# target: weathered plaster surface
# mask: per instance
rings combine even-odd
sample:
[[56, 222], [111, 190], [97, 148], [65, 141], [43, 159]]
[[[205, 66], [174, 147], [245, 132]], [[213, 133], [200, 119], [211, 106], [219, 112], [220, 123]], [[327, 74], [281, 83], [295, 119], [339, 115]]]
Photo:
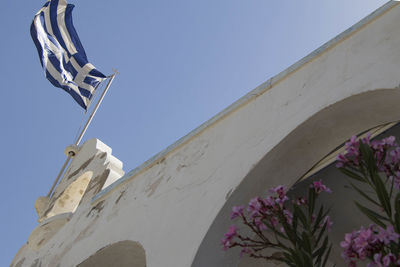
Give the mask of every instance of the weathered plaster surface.
[[60, 182], [56, 188], [49, 202], [48, 207], [40, 217], [39, 221], [49, 218], [55, 215], [67, 212], [74, 212], [78, 204], [85, 201], [90, 201], [93, 196], [112, 183], [121, 177], [124, 173], [122, 169], [122, 162], [114, 157], [110, 148], [97, 139], [91, 139], [81, 147], [69, 166]]
[[[375, 13], [290, 68], [262, 85], [183, 139], [121, 178], [116, 175], [112, 179], [116, 181], [98, 193], [107, 184], [109, 173], [100, 179], [106, 168], [88, 162], [92, 157], [101, 158], [97, 153], [78, 154], [72, 168], [66, 175], [78, 176], [88, 171], [96, 172], [91, 179], [91, 183], [97, 179], [102, 180], [101, 185], [89, 187], [79, 205], [65, 224], [37, 251], [28, 245], [22, 247], [13, 262], [13, 266], [76, 266], [103, 248], [124, 240], [138, 242], [145, 251], [146, 267], [222, 266], [238, 266], [239, 260], [230, 254], [224, 254], [218, 249], [221, 230], [228, 224], [226, 213], [232, 202], [243, 201], [270, 186], [283, 183], [292, 184], [322, 157], [344, 141], [348, 136], [378, 125], [399, 119], [400, 112], [398, 86], [400, 82], [398, 63], [400, 59], [400, 8], [398, 3], [390, 2]], [[63, 180], [57, 189], [52, 204], [57, 200], [72, 182], [72, 178]], [[294, 157], [287, 163], [285, 156], [300, 156], [304, 152], [312, 152], [298, 161]], [[327, 134], [333, 135], [327, 142], [321, 142]], [[271, 171], [270, 176], [265, 176], [265, 170]], [[116, 171], [109, 167], [110, 172]]]

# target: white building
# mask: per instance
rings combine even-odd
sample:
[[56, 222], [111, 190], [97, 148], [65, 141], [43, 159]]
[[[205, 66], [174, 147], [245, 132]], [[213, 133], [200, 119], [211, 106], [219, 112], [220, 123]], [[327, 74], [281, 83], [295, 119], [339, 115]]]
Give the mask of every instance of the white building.
[[[298, 62], [261, 85], [183, 138], [137, 168], [124, 175], [121, 161], [112, 156], [111, 149], [96, 138], [83, 143], [50, 200], [42, 197], [35, 204], [39, 217], [39, 224], [15, 257], [11, 266], [46, 267], [92, 266], [183, 267], [265, 266], [261, 262], [239, 257], [236, 251], [222, 252], [219, 241], [230, 224], [229, 215], [232, 206], [248, 202], [251, 197], [264, 194], [266, 189], [281, 184], [292, 185], [317, 173], [336, 193], [323, 200], [333, 205], [332, 215], [335, 226], [332, 236], [335, 245], [331, 260], [341, 266], [339, 243], [344, 233], [358, 227], [363, 221], [362, 215], [349, 202], [351, 192], [345, 189], [339, 173], [329, 166], [333, 161], [336, 151], [350, 136], [372, 130], [377, 135], [389, 129], [389, 133], [396, 134], [400, 132], [396, 124], [400, 118], [400, 3], [392, 1]], [[300, 182], [293, 190], [299, 190], [303, 186]]]

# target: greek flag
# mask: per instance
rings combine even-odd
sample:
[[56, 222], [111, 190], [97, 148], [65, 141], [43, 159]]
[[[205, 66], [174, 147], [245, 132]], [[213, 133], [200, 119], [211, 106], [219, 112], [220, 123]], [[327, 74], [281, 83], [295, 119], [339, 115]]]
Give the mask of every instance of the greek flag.
[[32, 38], [36, 46], [46, 78], [55, 86], [63, 89], [67, 92], [86, 110], [96, 88], [106, 77], [91, 64], [89, 63], [84, 49], [80, 41], [72, 21], [72, 11], [75, 5], [67, 4], [66, 0], [49, 0], [45, 4], [34, 17], [30, 30]]

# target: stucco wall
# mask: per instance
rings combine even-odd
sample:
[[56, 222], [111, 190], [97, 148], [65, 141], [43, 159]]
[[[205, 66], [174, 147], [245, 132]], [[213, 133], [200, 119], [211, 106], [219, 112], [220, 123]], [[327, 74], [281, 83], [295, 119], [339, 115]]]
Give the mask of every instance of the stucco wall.
[[144, 248], [147, 267], [209, 266], [237, 266], [240, 260], [231, 253], [223, 254], [218, 245], [223, 231], [229, 223], [227, 214], [231, 205], [243, 201], [271, 186], [284, 183], [291, 185], [323, 156], [345, 140], [349, 136], [377, 125], [398, 120], [400, 112], [398, 87], [400, 83], [398, 63], [400, 59], [400, 5], [392, 1], [377, 12], [346, 32], [334, 39], [312, 54], [254, 90], [217, 116], [143, 165], [129, 173], [98, 194], [92, 201], [83, 202], [70, 217], [68, 222], [44, 245], [37, 251], [25, 244], [12, 263], [16, 266], [76, 266], [104, 247], [123, 240], [131, 240], [138, 243]]

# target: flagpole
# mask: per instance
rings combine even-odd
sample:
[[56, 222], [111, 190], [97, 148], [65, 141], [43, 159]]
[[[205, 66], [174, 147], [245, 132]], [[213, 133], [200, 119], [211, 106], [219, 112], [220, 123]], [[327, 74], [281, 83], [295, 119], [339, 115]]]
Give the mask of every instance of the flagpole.
[[105, 89], [102, 94], [93, 111], [85, 125], [81, 133], [77, 139], [75, 143], [76, 146], [78, 146], [83, 137], [83, 136], [85, 133], [92, 120], [98, 109], [108, 90], [115, 77], [116, 73], [114, 73], [111, 77]]
[[72, 157], [72, 152], [70, 152], [70, 153], [67, 158], [67, 159], [61, 169], [49, 192], [48, 191], [47, 197], [49, 197], [50, 198], [52, 194], [53, 190], [57, 184], [60, 178], [69, 162]]
[[[90, 116], [84, 127], [81, 132], [74, 145], [78, 146], [82, 139], [86, 131], [98, 109], [103, 100], [115, 77], [117, 73], [116, 71], [113, 75], [111, 75], [109, 80], [100, 98]], [[74, 152], [70, 151], [69, 153], [68, 151], [68, 156], [57, 177], [52, 186], [48, 194], [47, 193], [47, 197], [51, 198], [54, 189], [62, 175], [63, 174], [66, 167], [71, 159], [74, 155]]]

